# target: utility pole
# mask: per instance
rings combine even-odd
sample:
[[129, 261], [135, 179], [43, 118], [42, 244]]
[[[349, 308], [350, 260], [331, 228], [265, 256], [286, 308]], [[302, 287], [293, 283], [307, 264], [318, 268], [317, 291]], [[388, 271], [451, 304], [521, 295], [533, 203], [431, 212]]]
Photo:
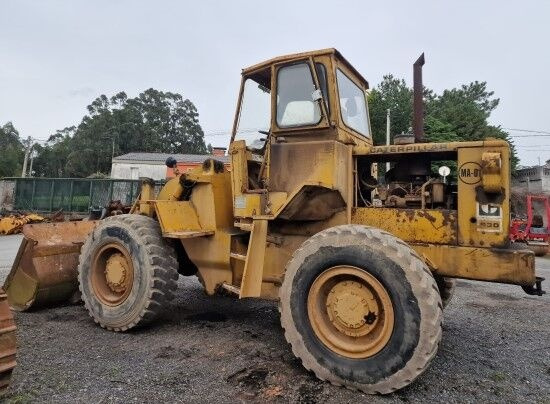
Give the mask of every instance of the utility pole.
[[21, 177], [26, 177], [28, 159], [32, 148], [32, 138], [29, 136], [25, 142], [24, 142], [26, 147], [23, 164]]
[[[390, 110], [388, 107], [387, 111], [386, 122], [386, 145], [389, 146], [390, 144]], [[386, 165], [386, 171], [387, 173], [390, 169], [390, 162], [387, 162]]]
[[28, 175], [29, 177], [33, 177], [33, 167], [34, 153], [34, 149], [33, 151], [31, 147], [30, 156], [30, 162]]
[[112, 143], [112, 154], [111, 163], [114, 158], [115, 152], [115, 137], [113, 136], [111, 137]]
[[[111, 166], [112, 164], [112, 160], [114, 159], [115, 153], [115, 136], [113, 133], [111, 136], [107, 136], [100, 138], [106, 140], [111, 140], [112, 145], [111, 162]], [[99, 157], [98, 155], [98, 159], [99, 161]]]

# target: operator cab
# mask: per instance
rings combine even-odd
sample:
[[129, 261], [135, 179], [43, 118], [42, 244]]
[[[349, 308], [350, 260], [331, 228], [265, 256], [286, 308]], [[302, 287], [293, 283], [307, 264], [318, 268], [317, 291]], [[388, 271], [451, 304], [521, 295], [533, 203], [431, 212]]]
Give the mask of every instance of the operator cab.
[[335, 49], [321, 50], [278, 57], [244, 69], [234, 126], [232, 140], [245, 140], [248, 147], [258, 150], [263, 148], [262, 139], [266, 138], [265, 131], [277, 136], [307, 131], [331, 128], [343, 130], [360, 142], [367, 142], [372, 144], [371, 137], [366, 94], [368, 83]]
[[294, 191], [270, 176], [271, 157], [275, 145], [294, 143], [308, 143], [318, 141], [338, 141], [342, 143], [363, 146], [372, 145], [366, 93], [368, 82], [334, 49], [321, 50], [278, 57], [244, 69], [231, 140], [233, 151], [242, 148], [246, 153], [246, 163], [242, 167], [244, 172], [240, 172], [238, 166], [231, 175], [244, 177], [233, 181], [234, 185], [243, 187], [242, 192]]

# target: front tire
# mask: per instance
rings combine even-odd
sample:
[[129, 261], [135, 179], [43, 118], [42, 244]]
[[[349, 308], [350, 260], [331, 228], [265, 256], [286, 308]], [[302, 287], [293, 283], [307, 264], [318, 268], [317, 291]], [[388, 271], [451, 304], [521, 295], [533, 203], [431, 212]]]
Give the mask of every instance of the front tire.
[[424, 372], [435, 355], [441, 338], [442, 304], [434, 278], [424, 263], [407, 244], [388, 233], [377, 229], [358, 225], [344, 225], [325, 230], [308, 239], [294, 254], [287, 266], [284, 280], [280, 290], [280, 302], [281, 322], [293, 351], [307, 369], [313, 371], [319, 379], [368, 393], [390, 393], [407, 385]]
[[433, 275], [439, 290], [443, 308], [446, 308], [449, 303], [454, 295], [455, 290], [456, 286], [456, 280], [452, 278], [445, 277], [440, 275]]
[[92, 318], [104, 328], [115, 331], [125, 331], [137, 326], [151, 322], [161, 313], [171, 299], [177, 287], [178, 265], [173, 247], [163, 239], [158, 222], [149, 217], [131, 214], [110, 217], [100, 222], [88, 237], [82, 248], [79, 260], [78, 274], [79, 286], [85, 306]]

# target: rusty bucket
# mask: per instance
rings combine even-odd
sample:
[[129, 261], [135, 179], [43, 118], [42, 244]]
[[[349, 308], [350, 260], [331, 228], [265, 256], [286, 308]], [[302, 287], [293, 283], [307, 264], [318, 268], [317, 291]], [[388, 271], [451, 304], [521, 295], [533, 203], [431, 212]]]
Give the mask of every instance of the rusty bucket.
[[16, 328], [13, 316], [7, 301], [7, 296], [4, 291], [0, 288], [0, 396], [4, 393], [8, 386], [11, 378], [12, 371], [16, 364]]
[[4, 289], [7, 293], [9, 305], [15, 310], [24, 311], [32, 307], [38, 307], [68, 300], [72, 297], [78, 286], [77, 277], [77, 271], [80, 249], [89, 234], [96, 225], [97, 221], [80, 221], [78, 222], [69, 222], [25, 225], [22, 232], [24, 236], [11, 270], [4, 284]]

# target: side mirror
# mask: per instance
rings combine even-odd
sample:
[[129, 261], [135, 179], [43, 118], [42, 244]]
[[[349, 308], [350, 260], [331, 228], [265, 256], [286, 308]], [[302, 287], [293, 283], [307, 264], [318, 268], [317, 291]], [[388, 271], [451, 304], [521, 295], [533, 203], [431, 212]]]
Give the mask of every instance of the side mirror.
[[311, 95], [314, 102], [318, 101], [322, 99], [322, 95], [321, 90], [317, 89], [318, 90], [314, 90]]
[[439, 167], [438, 172], [440, 176], [445, 177], [449, 175], [450, 173], [450, 168], [448, 166], [444, 166], [444, 165]]
[[442, 165], [444, 166], [440, 166], [438, 170], [439, 175], [443, 177], [443, 180], [445, 184], [446, 182], [446, 178], [450, 173], [451, 172], [450, 167]]

